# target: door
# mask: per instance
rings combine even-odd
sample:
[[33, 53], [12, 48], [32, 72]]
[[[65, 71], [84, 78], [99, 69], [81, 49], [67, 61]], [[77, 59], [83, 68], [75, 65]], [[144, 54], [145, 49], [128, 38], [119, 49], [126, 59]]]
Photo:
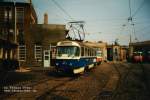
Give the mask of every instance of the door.
[[50, 50], [44, 50], [44, 58], [43, 56], [44, 60], [44, 67], [50, 67]]

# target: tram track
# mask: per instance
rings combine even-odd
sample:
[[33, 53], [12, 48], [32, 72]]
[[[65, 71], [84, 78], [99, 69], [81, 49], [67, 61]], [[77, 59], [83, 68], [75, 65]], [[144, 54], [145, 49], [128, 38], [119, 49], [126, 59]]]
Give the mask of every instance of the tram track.
[[[22, 81], [16, 84], [15, 84], [12, 82], [10, 82], [9, 84], [5, 85], [7, 84], [3, 83], [4, 84], [0, 87], [2, 88], [1, 91], [0, 99], [3, 100], [12, 96], [18, 93], [14, 92], [5, 92], [4, 87], [9, 87], [7, 88], [12, 87], [18, 87], [19, 88], [23, 86], [33, 87], [35, 85], [40, 84], [44, 82], [50, 80], [48, 79], [43, 77], [39, 80], [40, 79], [34, 80], [28, 80]], [[42, 73], [43, 73], [43, 72], [42, 71]]]
[[[32, 89], [40, 88], [38, 86], [42, 85], [43, 87], [42, 86], [43, 90], [42, 88], [43, 91], [39, 91], [44, 93], [41, 94], [32, 93], [30, 94], [34, 94], [30, 96], [32, 97], [27, 97], [28, 98], [33, 98], [33, 97], [39, 99], [39, 98], [43, 98], [43, 95], [48, 94], [48, 93], [56, 88], [57, 88], [66, 84], [69, 82], [74, 80], [80, 77], [81, 76], [75, 75], [77, 76], [66, 76], [66, 73], [63, 77], [63, 75], [58, 76], [60, 75], [56, 75], [58, 74], [54, 72], [50, 72], [51, 74], [52, 75], [53, 73], [53, 76], [50, 76], [39, 78], [41, 79], [27, 81], [21, 82], [17, 84], [13, 85], [9, 85], [9, 86], [20, 87], [20, 86], [27, 87], [32, 87]], [[11, 93], [3, 93], [0, 97], [1, 100], [3, 100], [7, 98], [23, 98], [19, 96], [15, 96], [19, 93], [13, 92]], [[49, 89], [49, 84], [48, 84], [49, 82], [56, 83], [58, 84], [52, 84], [55, 86], [51, 86]], [[37, 72], [43, 74], [45, 73], [42, 72]], [[39, 92], [38, 90], [37, 91]]]
[[[147, 72], [145, 69], [145, 67], [142, 71], [142, 65], [138, 64], [126, 63], [119, 62], [121, 63], [113, 63], [111, 62], [109, 63], [102, 64], [102, 65], [88, 71], [83, 74], [79, 75], [67, 75], [62, 73], [50, 72], [46, 73], [41, 71], [37, 72], [37, 77], [39, 74], [39, 78], [36, 80], [30, 80], [29, 82], [19, 83], [17, 84], [23, 86], [31, 87], [36, 90], [38, 91], [34, 93], [14, 93], [5, 95], [1, 100], [4, 100], [5, 96], [9, 100], [9, 98], [21, 99], [28, 98], [26, 99], [31, 98], [39, 100], [44, 99], [75, 99], [84, 100], [82, 99], [90, 100], [131, 100], [122, 98], [120, 99], [120, 95], [124, 95], [126, 93], [131, 92], [126, 89], [128, 89], [128, 85], [133, 85], [133, 89], [135, 85], [135, 90], [140, 88], [141, 88], [140, 91], [138, 89], [138, 93], [143, 90], [145, 91], [139, 81], [143, 77], [147, 76]], [[149, 83], [147, 81], [143, 81], [144, 85]], [[141, 99], [130, 99], [133, 100], [143, 100]], [[133, 94], [129, 94], [129, 96], [132, 95]], [[144, 69], [146, 72], [143, 72]], [[130, 83], [130, 82], [134, 82], [135, 83]], [[143, 99], [146, 100], [148, 99]]]
[[[109, 77], [105, 77], [110, 75], [106, 75], [107, 73], [106, 71], [102, 72], [102, 70], [98, 69], [101, 67], [96, 67], [98, 68], [91, 69], [91, 70], [84, 73], [85, 74], [78, 75], [74, 77], [69, 80], [66, 80], [64, 84], [64, 82], [62, 82], [59, 84], [49, 89], [44, 93], [43, 94], [36, 97], [38, 99], [36, 100], [51, 98], [56, 99], [57, 97], [54, 97], [57, 95], [58, 97], [59, 99], [59, 96], [64, 96], [60, 98], [62, 98], [69, 97], [67, 98], [71, 98], [73, 99], [75, 95], [76, 97], [74, 98], [82, 99], [80, 98], [84, 99], [88, 99], [92, 100], [96, 98], [96, 97], [99, 93], [98, 91], [100, 90], [104, 90], [103, 89], [106, 85], [109, 79]], [[90, 89], [88, 88], [89, 86], [87, 85], [92, 85], [89, 87], [94, 87], [96, 86], [94, 85], [101, 86], [97, 88], [97, 89], [92, 92], [93, 91], [90, 91], [91, 89], [94, 90], [91, 88]], [[91, 83], [88, 82], [88, 80], [91, 80], [92, 78], [93, 82]], [[86, 95], [90, 95], [93, 97], [86, 96], [88, 97], [83, 96], [84, 93], [84, 95], [88, 94]], [[86, 81], [89, 83], [84, 82]], [[76, 79], [77, 81], [77, 82], [75, 81]], [[82, 88], [85, 87], [87, 88]], [[97, 92], [94, 92], [95, 91], [97, 91]], [[109, 74], [109, 71], [108, 72]], [[85, 91], [86, 90], [88, 91]], [[62, 92], [63, 91], [65, 92]], [[73, 92], [75, 93], [72, 93]]]
[[[119, 66], [123, 66], [125, 67], [122, 63], [121, 65], [117, 64], [114, 64], [114, 67], [119, 74], [120, 77], [115, 91], [113, 94], [113, 96], [112, 100], [127, 100], [132, 98], [132, 99], [134, 98], [136, 100], [145, 100], [145, 97], [146, 99], [148, 95], [147, 94], [149, 90], [149, 86], [147, 81], [147, 77], [148, 77], [146, 73], [146, 69], [145, 71], [143, 64], [141, 63], [137, 63], [139, 64], [135, 63], [134, 64], [132, 63], [128, 63], [128, 68], [123, 68]], [[122, 70], [125, 70], [123, 73]]]
[[[140, 65], [142, 72], [142, 78], [146, 87], [147, 91], [150, 91], [150, 88], [148, 76], [148, 72], [146, 70], [145, 66], [141, 63], [138, 64]], [[149, 94], [150, 96], [150, 93]]]
[[116, 63], [118, 64], [114, 63], [113, 62], [113, 66], [118, 74], [119, 78], [115, 91], [113, 93], [112, 100], [115, 100], [116, 96], [121, 94], [119, 90], [124, 83], [125, 81], [129, 76], [129, 75], [132, 71], [133, 67], [132, 66], [128, 64], [128, 67], [124, 65], [121, 63]]
[[[70, 80], [66, 80], [65, 83], [63, 82], [57, 85], [52, 88], [51, 88], [41, 95], [37, 97], [36, 96], [37, 100], [39, 100], [49, 98], [51, 97], [47, 95], [54, 95], [54, 94], [57, 90], [59, 91], [59, 88], [65, 88], [65, 91], [63, 92], [69, 91], [70, 91], [70, 90], [75, 92], [75, 91], [77, 92], [78, 90], [78, 96], [82, 98], [79, 99], [83, 98], [87, 98], [86, 97], [82, 97], [82, 93], [79, 92], [78, 88], [81, 88], [82, 86], [81, 87], [79, 86], [81, 81], [84, 82], [84, 80], [89, 80], [89, 78], [93, 78], [92, 79], [100, 82], [98, 83], [101, 83], [101, 87], [98, 87], [102, 89], [104, 86], [105, 88], [106, 83], [108, 82], [105, 82], [109, 79], [106, 78], [106, 79], [102, 76], [106, 76], [102, 73], [99, 73], [99, 76], [96, 71], [96, 74], [95, 72], [97, 68], [95, 68], [90, 70], [89, 70], [82, 74], [76, 75], [72, 78]], [[69, 98], [72, 98], [73, 95], [72, 94], [70, 95], [69, 96], [70, 92], [69, 92], [64, 95], [67, 96], [68, 94]], [[57, 94], [58, 96], [63, 95], [65, 94], [61, 92], [59, 92]], [[78, 87], [71, 86], [70, 88], [69, 84], [73, 84], [77, 86]], [[75, 82], [76, 79], [78, 82]], [[95, 97], [96, 96], [92, 97], [94, 99]], [[100, 76], [102, 77], [99, 77]], [[88, 90], [87, 91], [88, 93]], [[55, 100], [55, 97], [54, 98]]]
[[78, 77], [72, 77], [74, 78], [70, 78], [67, 80], [60, 81], [62, 82], [58, 84], [51, 88], [47, 89], [47, 91], [40, 95], [35, 97], [37, 100], [45, 100], [45, 98], [47, 95], [51, 95], [53, 92], [54, 91], [58, 88], [59, 88], [66, 85], [70, 82], [71, 82], [77, 78]]

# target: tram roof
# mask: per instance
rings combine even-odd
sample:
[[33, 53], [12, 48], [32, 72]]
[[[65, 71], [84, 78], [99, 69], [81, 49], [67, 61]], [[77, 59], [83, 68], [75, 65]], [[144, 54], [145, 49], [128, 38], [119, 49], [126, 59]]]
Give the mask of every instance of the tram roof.
[[32, 0], [1, 0], [0, 2], [10, 2], [23, 3], [31, 3]]
[[[66, 40], [68, 41], [61, 41], [57, 43], [57, 46], [66, 46], [70, 45], [81, 46], [85, 46], [91, 48], [94, 46], [91, 46], [84, 42], [74, 41], [70, 41]], [[71, 45], [71, 43], [72, 43], [72, 44]]]

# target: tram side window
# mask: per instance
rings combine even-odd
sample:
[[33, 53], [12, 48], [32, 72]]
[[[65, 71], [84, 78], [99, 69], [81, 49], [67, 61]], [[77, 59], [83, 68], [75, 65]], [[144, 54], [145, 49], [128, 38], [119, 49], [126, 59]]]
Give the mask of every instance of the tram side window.
[[89, 47], [89, 54], [88, 52], [89, 55], [87, 56], [91, 56], [91, 49]]
[[92, 56], [94, 56], [94, 50], [92, 48]]
[[90, 56], [90, 49], [88, 47], [88, 56]]
[[91, 47], [89, 50], [89, 55], [90, 57], [92, 53], [91, 52]]
[[93, 49], [93, 56], [95, 56], [95, 49]]
[[94, 50], [92, 48], [92, 56], [94, 56]]
[[96, 50], [94, 50], [94, 56], [96, 56]]
[[87, 48], [85, 48], [85, 56], [87, 56]]
[[90, 47], [90, 56], [92, 56], [92, 49]]
[[92, 56], [92, 49], [90, 49], [90, 56]]
[[75, 56], [79, 56], [80, 52], [80, 51], [78, 47], [76, 47], [76, 49]]
[[89, 56], [89, 49], [87, 47], [86, 52], [86, 56]]
[[84, 56], [84, 47], [81, 47], [81, 56]]

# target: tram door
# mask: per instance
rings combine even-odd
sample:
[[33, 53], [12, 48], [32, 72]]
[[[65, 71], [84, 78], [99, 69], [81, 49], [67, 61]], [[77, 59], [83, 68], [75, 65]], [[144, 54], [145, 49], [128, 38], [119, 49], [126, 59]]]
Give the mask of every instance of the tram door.
[[50, 50], [44, 50], [44, 58], [43, 56], [44, 60], [44, 67], [50, 67]]

